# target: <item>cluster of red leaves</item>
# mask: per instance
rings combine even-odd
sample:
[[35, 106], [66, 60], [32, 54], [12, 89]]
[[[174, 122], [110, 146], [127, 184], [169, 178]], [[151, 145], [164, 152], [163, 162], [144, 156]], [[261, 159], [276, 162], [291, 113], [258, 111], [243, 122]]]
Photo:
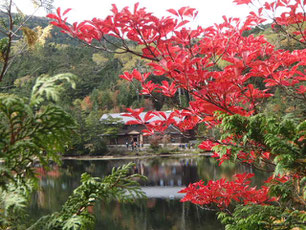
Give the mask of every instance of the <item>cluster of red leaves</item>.
[[[265, 160], [269, 160], [271, 156], [271, 153], [267, 151], [264, 151], [264, 146], [261, 145], [257, 143], [253, 142], [252, 145], [257, 147], [259, 148], [253, 148], [257, 150], [257, 151], [252, 150], [248, 151], [246, 151], [246, 147], [245, 147], [242, 142], [242, 146], [244, 146], [245, 151], [239, 151], [235, 156], [236, 160], [241, 162], [251, 164], [260, 159]], [[214, 151], [213, 147], [217, 146], [221, 144], [229, 145], [233, 146], [238, 147], [237, 143], [233, 142], [231, 137], [229, 137], [219, 142], [220, 141], [207, 140], [203, 141], [198, 147], [206, 151], [211, 151], [214, 153], [211, 157], [218, 158], [219, 164], [220, 166], [225, 161], [229, 160], [231, 158], [232, 154], [232, 149], [230, 148], [227, 149], [225, 154], [221, 155]]]
[[150, 80], [151, 81], [147, 81], [145, 80], [149, 77], [150, 73], [141, 74], [138, 70], [135, 69], [131, 72], [133, 73], [125, 72], [121, 75], [119, 77], [128, 81], [132, 82], [134, 79], [140, 82], [142, 87], [141, 94], [144, 95], [151, 95], [153, 91], [161, 93], [166, 96], [169, 97], [173, 97], [175, 94], [177, 90], [176, 86], [173, 81], [170, 85], [168, 81], [164, 81], [160, 82], [162, 83], [161, 85], [154, 83]]
[[124, 74], [119, 76], [120, 78], [130, 81], [130, 82], [134, 80], [132, 79], [135, 79], [140, 82], [145, 82], [145, 80], [149, 77], [150, 73], [142, 74], [136, 69], [135, 69], [131, 72], [133, 73], [125, 72], [124, 73]]
[[[144, 135], [151, 135], [156, 132], [163, 133], [171, 124], [179, 128], [183, 131], [189, 130], [193, 128], [200, 120], [200, 118], [196, 116], [192, 116], [192, 114], [188, 111], [182, 111], [176, 110], [168, 114], [162, 111], [150, 111], [146, 113], [144, 117], [139, 116], [144, 110], [144, 108], [135, 109], [127, 108], [128, 113], [121, 115], [126, 116], [134, 118], [134, 120], [129, 121], [125, 124], [130, 125], [140, 124], [145, 126], [147, 128], [143, 131]], [[150, 119], [155, 118], [153, 121]]]
[[207, 185], [202, 181], [191, 184], [186, 188], [180, 191], [180, 193], [187, 193], [181, 200], [181, 202], [191, 202], [202, 206], [213, 205], [217, 206], [218, 208], [223, 209], [234, 203], [237, 204], [244, 204], [244, 205], [252, 203], [255, 204], [260, 204], [264, 205], [276, 199], [272, 199], [268, 197], [268, 187], [262, 186], [262, 189], [256, 189], [256, 187], [250, 187], [251, 179], [255, 174], [249, 174], [245, 173], [243, 174], [235, 174], [236, 179], [232, 181], [226, 181], [224, 178], [219, 180], [213, 181], [208, 181]]
[[[297, 30], [293, 34], [296, 36], [300, 36], [299, 40], [302, 42], [305, 42], [306, 32], [305, 28], [297, 26], [300, 22], [302, 25], [305, 20], [305, 14], [304, 7], [306, 3], [305, 0], [275, 0], [273, 1], [265, 2], [262, 6], [258, 8], [257, 13], [253, 12], [250, 13], [249, 18], [257, 18], [259, 23], [266, 21], [263, 17], [263, 13], [268, 14], [270, 18], [273, 18], [273, 22], [272, 27], [276, 29], [277, 27], [282, 26], [286, 28], [293, 25]], [[237, 5], [246, 4], [252, 4], [256, 1], [252, 0], [233, 0]], [[278, 15], [278, 9], [281, 15], [277, 16], [274, 15]]]
[[[146, 12], [145, 8], [139, 8], [139, 3], [136, 3], [132, 12], [126, 7], [119, 11], [114, 3], [112, 10], [113, 15], [108, 16], [104, 19], [95, 18], [90, 21], [86, 21], [79, 23], [73, 23], [72, 27], [67, 24], [67, 18], [62, 19], [71, 9], [66, 10], [62, 15], [60, 9], [57, 10], [57, 14], [48, 14], [49, 18], [56, 19], [51, 23], [54, 25], [61, 28], [64, 32], [80, 39], [86, 42], [91, 43], [93, 39], [100, 40], [106, 34], [123, 39], [127, 38], [140, 44], [148, 44], [156, 40], [161, 36], [164, 37], [171, 32], [181, 27], [189, 21], [183, 20], [179, 22], [169, 17], [164, 17], [160, 19], [150, 13]], [[184, 7], [177, 12], [173, 10], [169, 10], [169, 12], [173, 13], [183, 19], [186, 17], [195, 17], [197, 13], [194, 8]], [[142, 51], [150, 56], [155, 56], [154, 49], [147, 47]], [[156, 50], [157, 54], [158, 50]]]
[[[288, 181], [289, 179], [290, 181], [290, 177], [286, 175], [282, 176], [271, 176], [264, 182], [267, 184], [275, 184], [284, 183]], [[299, 177], [298, 175], [294, 175], [294, 177]]]
[[[195, 126], [200, 122], [211, 122], [203, 119], [207, 116], [212, 117], [215, 111], [221, 111], [231, 114], [252, 115], [264, 98], [274, 96], [269, 90], [277, 86], [284, 87], [291, 87], [291, 91], [301, 94], [305, 93], [305, 87], [301, 84], [305, 79], [305, 75], [297, 69], [305, 64], [306, 56], [306, 50], [297, 50], [293, 52], [279, 50], [275, 52], [275, 47], [265, 40], [263, 36], [243, 36], [242, 33], [261, 22], [258, 18], [262, 18], [260, 14], [252, 15], [243, 23], [237, 18], [224, 18], [224, 22], [213, 27], [190, 29], [182, 27], [190, 21], [186, 19], [195, 17], [197, 13], [193, 8], [184, 7], [177, 11], [170, 8], [169, 12], [175, 16], [158, 18], [144, 8], [139, 8], [139, 4], [135, 4], [134, 10], [130, 11], [127, 7], [120, 11], [113, 4], [112, 14], [104, 19], [95, 18], [90, 21], [68, 25], [64, 17], [68, 10], [63, 13], [58, 9], [56, 14], [47, 15], [55, 21], [51, 23], [61, 28], [65, 32], [90, 44], [93, 39], [97, 40], [106, 39], [105, 35], [117, 37], [123, 41], [127, 38], [145, 47], [142, 52], [137, 55], [152, 61], [149, 65], [153, 74], [166, 76], [169, 80], [163, 81], [161, 85], [146, 80], [151, 73], [142, 74], [136, 70], [131, 73], [126, 72], [120, 77], [129, 81], [136, 80], [140, 82], [142, 86], [141, 94], [150, 95], [153, 91], [172, 98], [180, 87], [191, 94], [192, 100], [186, 111], [193, 111], [191, 124]], [[283, 6], [291, 8], [291, 14], [297, 18], [299, 14], [295, 8], [300, 1], [296, 0], [293, 8], [289, 1], [278, 1], [272, 6], [265, 5], [266, 10]], [[266, 88], [262, 89], [248, 82], [252, 78], [262, 78]], [[247, 4], [253, 1], [235, 0], [236, 4]], [[181, 128], [188, 129], [193, 127], [186, 127], [187, 121], [182, 120]], [[220, 71], [219, 65], [220, 60], [227, 63]], [[128, 52], [135, 52], [123, 45], [122, 49]]]
[[[270, 158], [270, 153], [268, 152], [259, 151], [259, 153], [256, 152], [252, 150], [247, 152], [245, 151], [239, 151], [236, 156], [237, 161], [243, 162], [244, 163], [251, 164], [253, 163], [260, 158], [269, 160]], [[231, 149], [227, 149], [226, 154], [223, 154], [220, 158], [220, 155], [215, 152], [213, 156], [213, 157], [217, 157], [219, 162], [219, 165], [222, 165], [223, 162], [229, 160], [231, 157], [232, 153]]]
[[217, 145], [219, 145], [215, 142], [210, 140], [206, 140], [204, 141], [198, 146], [199, 148], [204, 150], [207, 151], [212, 151], [212, 148]]

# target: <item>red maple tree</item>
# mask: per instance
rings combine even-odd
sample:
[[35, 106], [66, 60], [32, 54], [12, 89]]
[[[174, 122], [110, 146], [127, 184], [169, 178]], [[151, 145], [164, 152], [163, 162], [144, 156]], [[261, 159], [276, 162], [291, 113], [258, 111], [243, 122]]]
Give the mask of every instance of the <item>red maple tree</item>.
[[[113, 4], [112, 14], [104, 19], [96, 18], [79, 23], [68, 24], [65, 16], [70, 9], [62, 13], [59, 8], [55, 14], [48, 14], [49, 18], [53, 19], [52, 24], [61, 28], [63, 32], [97, 49], [110, 52], [125, 53], [130, 53], [151, 61], [147, 64], [151, 69], [151, 73], [142, 73], [137, 70], [123, 73], [120, 77], [129, 81], [138, 80], [142, 86], [141, 94], [148, 95], [159, 93], [166, 97], [173, 98], [179, 89], [189, 94], [188, 106], [184, 108], [179, 107], [168, 116], [162, 112], [150, 111], [143, 121], [139, 115], [144, 109], [129, 109], [127, 115], [135, 118], [134, 124], [143, 124], [147, 126], [146, 134], [152, 134], [156, 131], [163, 132], [171, 123], [183, 130], [192, 129], [202, 122], [210, 127], [222, 124], [229, 117], [249, 117], [259, 114], [259, 108], [266, 99], [272, 97], [276, 88], [281, 88], [288, 95], [304, 103], [306, 99], [305, 95], [306, 89], [304, 83], [306, 79], [303, 69], [306, 61], [306, 49], [298, 49], [291, 51], [283, 49], [278, 49], [263, 36], [245, 35], [251, 29], [265, 22], [269, 19], [272, 23], [272, 28], [283, 33], [305, 48], [305, 1], [297, 0], [276, 0], [272, 2], [266, 2], [250, 13], [244, 21], [237, 18], [229, 18], [223, 17], [223, 23], [204, 28], [199, 26], [195, 29], [187, 27], [189, 21], [196, 17], [198, 12], [194, 8], [184, 7], [178, 10], [171, 9], [167, 11], [173, 16], [158, 18], [137, 3], [132, 11], [127, 7], [120, 10]], [[183, 201], [190, 201], [201, 205], [215, 203], [217, 207], [226, 207], [233, 201], [237, 202], [263, 204], [271, 201], [268, 195], [269, 188], [265, 187], [258, 190], [249, 186], [249, 179], [252, 175], [236, 175], [237, 180], [228, 182], [222, 179], [214, 182], [210, 181], [206, 186], [202, 181], [191, 185], [183, 191], [186, 195]], [[259, 160], [268, 164], [272, 164], [276, 157], [274, 149], [266, 143], [255, 138], [248, 141], [248, 149], [242, 134], [247, 131], [238, 131], [220, 140], [205, 140], [198, 147], [207, 150], [218, 150], [226, 148], [222, 155], [216, 152], [213, 157], [219, 157], [220, 163], [231, 158], [233, 154], [232, 146], [239, 147], [235, 154], [236, 158], [250, 165]], [[150, 74], [166, 77], [168, 81], [162, 81], [160, 85], [148, 79]], [[144, 47], [142, 52], [138, 52], [129, 46], [128, 40]], [[304, 140], [305, 132], [300, 132], [295, 146], [301, 145]], [[255, 4], [253, 0], [235, 0], [235, 4]], [[157, 116], [161, 119], [152, 123], [148, 123], [153, 116]], [[295, 171], [300, 177], [304, 176], [303, 170], [299, 169]], [[115, 42], [110, 37], [116, 38]]]

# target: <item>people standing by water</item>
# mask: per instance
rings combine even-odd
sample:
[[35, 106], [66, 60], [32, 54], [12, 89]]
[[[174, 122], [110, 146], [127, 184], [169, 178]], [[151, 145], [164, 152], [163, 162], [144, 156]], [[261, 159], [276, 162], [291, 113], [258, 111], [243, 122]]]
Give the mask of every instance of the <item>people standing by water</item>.
[[134, 144], [133, 146], [134, 141], [132, 139], [130, 143], [131, 145], [131, 149], [134, 150]]
[[133, 141], [133, 151], [135, 149], [136, 151], [137, 145], [136, 141]]

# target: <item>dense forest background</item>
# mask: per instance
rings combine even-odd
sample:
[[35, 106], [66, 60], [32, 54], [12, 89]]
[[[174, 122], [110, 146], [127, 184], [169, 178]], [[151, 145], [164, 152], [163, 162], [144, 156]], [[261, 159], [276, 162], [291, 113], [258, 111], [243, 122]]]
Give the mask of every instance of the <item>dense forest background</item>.
[[26, 97], [30, 94], [33, 85], [37, 77], [46, 74], [52, 76], [57, 74], [70, 72], [77, 76], [76, 89], [72, 90], [67, 90], [62, 96], [60, 106], [64, 107], [79, 123], [79, 135], [76, 136], [73, 150], [71, 152], [84, 154], [93, 153], [100, 153], [105, 151], [105, 147], [99, 136], [103, 130], [104, 126], [100, 124], [99, 119], [104, 113], [112, 113], [123, 112], [128, 107], [145, 107], [147, 110], [152, 109], [165, 109], [169, 108], [162, 100], [158, 101], [153, 101], [149, 98], [139, 95], [140, 86], [136, 84], [132, 84], [118, 77], [122, 72], [131, 70], [135, 67], [145, 66], [142, 60], [129, 54], [119, 56], [115, 54], [102, 52], [89, 47], [62, 33], [56, 28], [50, 28], [48, 19], [41, 17], [32, 17], [27, 23], [27, 27], [35, 31], [44, 29], [46, 34], [44, 43], [37, 43], [25, 52], [18, 55], [9, 69], [5, 78], [0, 84], [0, 93], [8, 93]]
[[[113, 113], [124, 112], [126, 108], [131, 107], [136, 108], [143, 107], [147, 110], [167, 110], [172, 109], [174, 104], [176, 104], [184, 106], [188, 100], [188, 96], [183, 90], [179, 90], [176, 96], [171, 101], [156, 95], [152, 97], [140, 95], [140, 86], [135, 82], [131, 83], [118, 77], [121, 74], [126, 71], [131, 71], [135, 68], [144, 72], [148, 71], [145, 66], [145, 61], [131, 54], [124, 54], [108, 53], [93, 49], [66, 35], [60, 32], [59, 28], [51, 28], [48, 19], [41, 17], [32, 17], [27, 23], [26, 27], [45, 34], [43, 42], [38, 42], [30, 48], [16, 56], [9, 69], [6, 76], [0, 84], [0, 93], [4, 94], [8, 93], [28, 97], [32, 87], [37, 77], [46, 74], [52, 76], [59, 73], [65, 73], [69, 72], [74, 74], [78, 77], [75, 90], [68, 89], [62, 95], [62, 99], [60, 105], [76, 119], [79, 125], [79, 130], [74, 139], [73, 148], [67, 152], [77, 154], [99, 154], [106, 151], [105, 145], [101, 139], [100, 134], [107, 131], [107, 127], [99, 122], [99, 118], [105, 113]], [[271, 42], [279, 48], [284, 48], [290, 50], [298, 48], [299, 44], [278, 33], [275, 33], [269, 25], [249, 31], [249, 32], [258, 35], [262, 34]], [[272, 105], [274, 111], [282, 113], [282, 105], [287, 99], [281, 95], [281, 92], [277, 92], [280, 96], [270, 102], [270, 110]], [[150, 77], [153, 82], [158, 83], [166, 79], [162, 77], [158, 77], [151, 75]], [[221, 68], [228, 63], [221, 60], [219, 64]], [[0, 14], [1, 23], [5, 23], [4, 16]], [[113, 38], [109, 38], [115, 43], [117, 41]], [[295, 105], [293, 105], [292, 110], [296, 110]]]

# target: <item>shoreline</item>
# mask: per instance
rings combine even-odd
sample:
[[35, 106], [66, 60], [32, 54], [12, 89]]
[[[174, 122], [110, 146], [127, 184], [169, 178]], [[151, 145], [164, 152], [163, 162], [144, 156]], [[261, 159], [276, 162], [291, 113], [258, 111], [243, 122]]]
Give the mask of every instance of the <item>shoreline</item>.
[[[92, 156], [88, 155], [84, 156], [62, 156], [61, 159], [64, 160], [125, 160], [132, 159], [130, 160], [137, 159], [146, 159], [162, 157], [193, 157], [204, 156], [209, 157], [213, 155], [211, 152], [206, 152], [208, 153], [182, 153], [164, 154], [160, 154], [156, 155], [152, 154], [141, 155], [137, 155], [127, 156], [129, 155], [121, 156], [114, 155], [104, 156]], [[4, 163], [4, 159], [0, 159], [0, 163]]]
[[63, 155], [62, 160], [125, 160], [132, 159], [130, 160], [137, 159], [145, 159], [163, 157], [191, 157], [206, 156], [208, 157], [213, 155], [213, 154], [209, 152], [207, 153], [181, 153], [169, 154], [149, 155], [151, 154], [146, 155], [142, 155], [124, 156], [118, 156], [114, 155], [106, 156], [64, 156]]

